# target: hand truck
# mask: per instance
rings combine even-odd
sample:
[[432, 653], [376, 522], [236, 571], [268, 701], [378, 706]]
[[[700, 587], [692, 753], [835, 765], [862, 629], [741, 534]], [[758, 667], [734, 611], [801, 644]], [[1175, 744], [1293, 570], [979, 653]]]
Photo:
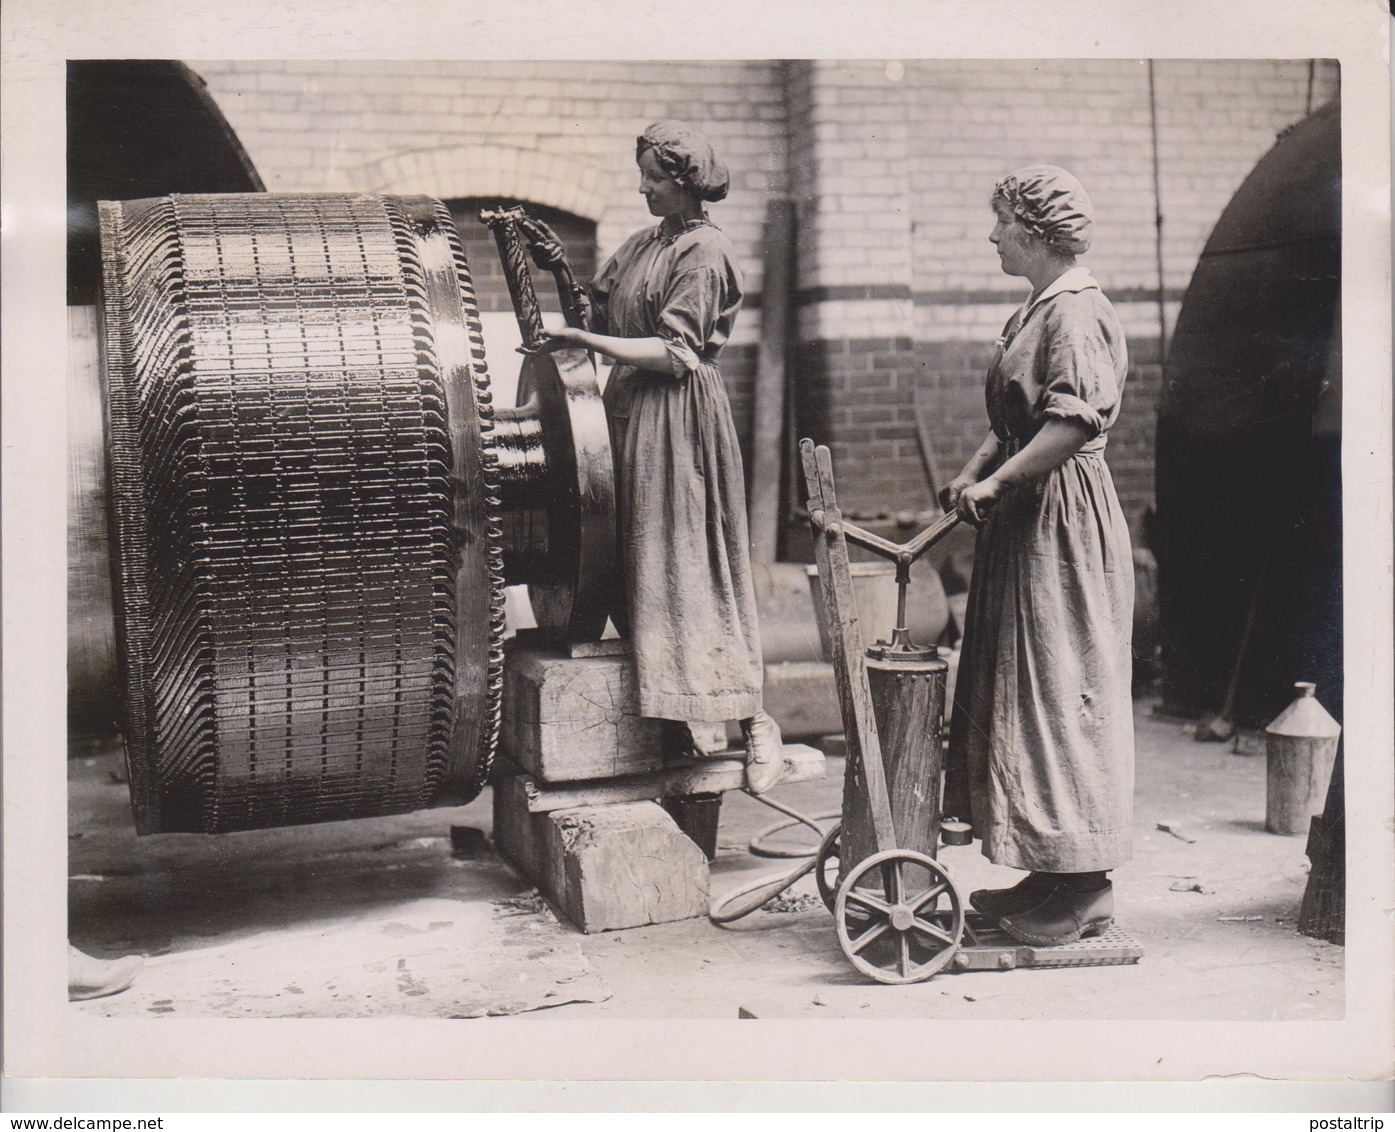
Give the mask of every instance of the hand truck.
[[[971, 845], [974, 836], [968, 822], [939, 812], [943, 773], [942, 728], [947, 667], [934, 648], [913, 644], [907, 625], [907, 592], [912, 564], [948, 535], [961, 521], [955, 512], [942, 517], [906, 543], [893, 543], [846, 520], [838, 508], [829, 449], [804, 438], [800, 445], [823, 606], [847, 743], [847, 770], [842, 821], [823, 832], [819, 850], [789, 875], [762, 880], [727, 895], [713, 906], [711, 919], [725, 924], [753, 912], [812, 871], [823, 902], [833, 914], [839, 945], [857, 970], [886, 985], [918, 983], [943, 970], [1009, 970], [1017, 967], [1106, 965], [1137, 962], [1143, 948], [1117, 928], [1079, 943], [1049, 947], [1022, 945], [967, 907], [947, 868], [936, 857], [939, 845]], [[865, 649], [852, 587], [849, 543], [896, 563], [897, 621], [889, 640]], [[892, 757], [888, 779], [879, 716]], [[776, 804], [795, 819], [816, 828], [814, 821]]]

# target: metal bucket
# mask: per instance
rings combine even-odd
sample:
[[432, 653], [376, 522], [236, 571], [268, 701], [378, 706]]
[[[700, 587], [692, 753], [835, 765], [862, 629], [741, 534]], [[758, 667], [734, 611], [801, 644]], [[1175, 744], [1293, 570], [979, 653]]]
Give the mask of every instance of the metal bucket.
[[[870, 645], [880, 638], [888, 640], [896, 623], [897, 605], [896, 566], [891, 561], [851, 562], [850, 567], [854, 597], [864, 645]], [[832, 648], [817, 565], [807, 565], [805, 569], [813, 597], [824, 661], [832, 662]]]

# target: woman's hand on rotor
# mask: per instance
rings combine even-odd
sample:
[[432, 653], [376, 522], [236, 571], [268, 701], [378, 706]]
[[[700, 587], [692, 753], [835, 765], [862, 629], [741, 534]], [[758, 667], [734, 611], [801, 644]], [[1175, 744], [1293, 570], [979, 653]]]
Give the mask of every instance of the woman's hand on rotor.
[[543, 350], [549, 352], [565, 348], [587, 348], [584, 336], [586, 332], [578, 328], [567, 326], [547, 330], [542, 345]]
[[[990, 476], [982, 480], [964, 487], [959, 493], [955, 501], [955, 508], [962, 519], [976, 527], [981, 526], [990, 511], [1006, 490], [1006, 485], [995, 476]], [[946, 489], [947, 493], [956, 485], [952, 484]]]
[[564, 262], [566, 258], [563, 245], [552, 229], [545, 222], [533, 217], [524, 217], [519, 224], [525, 234], [534, 263], [541, 269], [550, 270]]

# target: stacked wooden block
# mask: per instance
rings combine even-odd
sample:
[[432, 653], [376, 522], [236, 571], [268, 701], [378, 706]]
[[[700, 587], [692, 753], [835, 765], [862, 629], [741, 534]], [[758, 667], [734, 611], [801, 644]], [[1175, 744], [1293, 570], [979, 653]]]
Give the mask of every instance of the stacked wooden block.
[[[505, 669], [503, 764], [494, 786], [494, 840], [497, 848], [586, 933], [705, 916], [708, 905], [708, 861], [715, 848], [715, 836], [703, 848], [689, 835], [713, 834], [720, 794], [744, 785], [742, 752], [716, 751], [688, 766], [665, 768], [658, 722], [636, 713], [632, 667], [622, 642], [610, 641], [564, 647], [525, 632], [509, 643]], [[791, 743], [785, 747], [787, 782], [823, 776], [823, 757], [814, 749]], [[673, 818], [683, 818], [687, 833]]]

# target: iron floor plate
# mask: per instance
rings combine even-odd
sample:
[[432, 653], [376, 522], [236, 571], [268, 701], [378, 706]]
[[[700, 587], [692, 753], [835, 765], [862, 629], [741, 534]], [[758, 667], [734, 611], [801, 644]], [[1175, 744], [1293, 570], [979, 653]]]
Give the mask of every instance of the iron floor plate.
[[1137, 963], [1144, 953], [1143, 947], [1130, 934], [1113, 925], [1101, 935], [1062, 945], [1038, 946], [1019, 943], [989, 921], [977, 915], [969, 915], [963, 942], [947, 968], [950, 972], [980, 970], [1009, 970], [1021, 967], [1081, 967]]

